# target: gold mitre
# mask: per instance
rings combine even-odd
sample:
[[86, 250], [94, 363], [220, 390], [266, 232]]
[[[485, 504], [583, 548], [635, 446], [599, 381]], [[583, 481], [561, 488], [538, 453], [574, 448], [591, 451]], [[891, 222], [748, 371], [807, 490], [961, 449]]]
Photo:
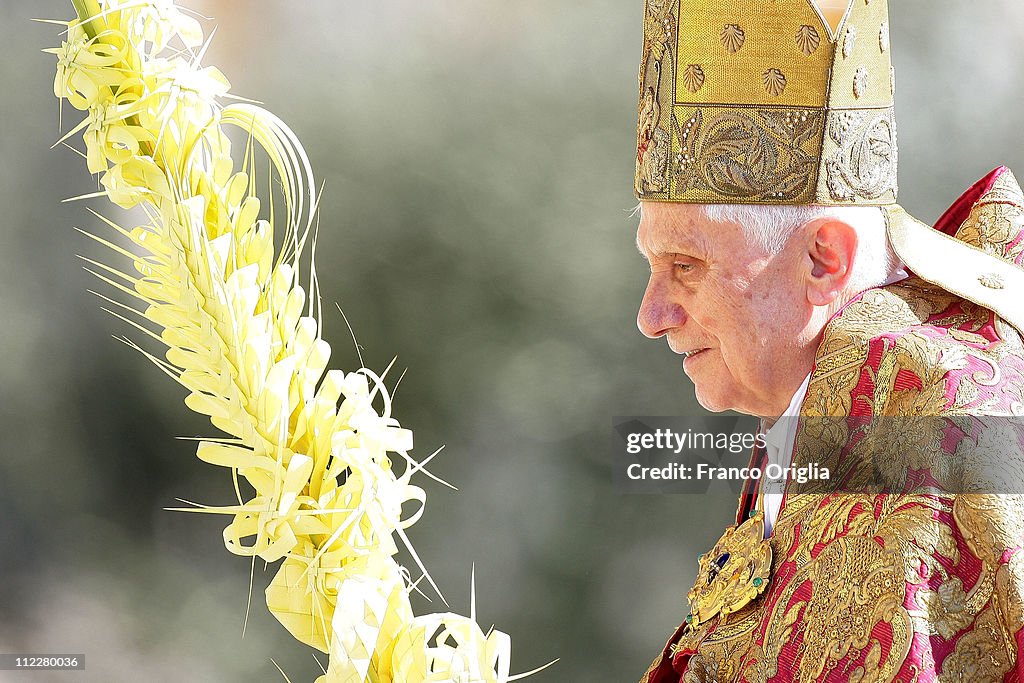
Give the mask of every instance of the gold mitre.
[[887, 0], [844, 0], [833, 18], [827, 14], [836, 0], [646, 0], [643, 61], [641, 65], [636, 191], [641, 200], [705, 203], [891, 205], [897, 201], [897, 151], [894, 112], [894, 76], [890, 56]]

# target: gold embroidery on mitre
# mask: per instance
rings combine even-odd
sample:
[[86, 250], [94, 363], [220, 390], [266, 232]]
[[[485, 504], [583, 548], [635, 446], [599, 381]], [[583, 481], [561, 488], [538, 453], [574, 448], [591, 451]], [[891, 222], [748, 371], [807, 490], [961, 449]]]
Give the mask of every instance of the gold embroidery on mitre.
[[842, 52], [844, 59], [848, 59], [853, 53], [856, 43], [857, 34], [855, 26], [848, 26], [843, 44], [843, 52]]
[[[807, 0], [749, 0], [739, 12], [735, 3], [724, 0], [646, 0], [643, 61], [641, 65], [637, 161], [635, 190], [640, 199], [697, 203], [821, 204], [863, 204], [886, 205], [895, 203], [895, 132], [891, 112], [894, 88], [888, 46], [888, 10], [886, 1], [852, 2], [836, 29], [826, 26], [814, 3]], [[887, 114], [881, 128], [867, 132], [857, 127], [848, 128], [852, 137], [836, 140], [826, 134], [825, 123], [846, 111], [871, 119]], [[812, 124], [794, 132], [786, 126], [785, 116], [805, 116]], [[700, 132], [687, 131], [685, 123], [697, 115]], [[731, 139], [721, 134], [727, 130], [738, 136]]]
[[824, 132], [824, 116], [820, 109], [750, 109], [723, 107], [694, 109], [677, 108], [675, 114], [673, 162], [670, 172], [671, 195], [695, 203], [720, 201], [722, 197], [737, 203], [775, 202], [786, 203], [808, 203], [813, 199], [815, 189], [808, 169], [814, 166]]
[[787, 84], [787, 80], [784, 74], [778, 68], [772, 68], [765, 71], [762, 76], [765, 88], [768, 93], [776, 97], [780, 96], [785, 90]]
[[684, 72], [682, 81], [688, 90], [692, 93], [696, 93], [703, 86], [705, 79], [704, 73], [699, 64], [689, 64]]
[[853, 92], [855, 97], [859, 99], [866, 92], [868, 85], [868, 72], [863, 66], [858, 68], [854, 76], [853, 85]]
[[833, 203], [870, 203], [883, 204], [895, 202], [897, 190], [896, 173], [898, 150], [893, 109], [878, 110], [846, 110], [829, 112], [828, 132], [821, 153], [825, 172], [822, 176], [818, 194], [819, 198], [826, 192]]
[[729, 24], [724, 27], [720, 36], [720, 40], [724, 47], [730, 54], [734, 54], [740, 50], [743, 46], [745, 41], [745, 33], [739, 25], [735, 24]]
[[806, 56], [810, 56], [817, 50], [820, 45], [820, 36], [817, 30], [813, 26], [807, 25], [802, 25], [798, 31], [795, 37], [797, 45]]

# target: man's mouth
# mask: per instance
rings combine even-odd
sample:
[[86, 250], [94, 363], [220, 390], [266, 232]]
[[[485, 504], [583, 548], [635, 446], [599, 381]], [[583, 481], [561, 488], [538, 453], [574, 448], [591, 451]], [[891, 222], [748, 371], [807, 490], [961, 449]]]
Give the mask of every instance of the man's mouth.
[[703, 348], [699, 349], [695, 349], [683, 352], [684, 359], [683, 360], [684, 362], [708, 350], [707, 348]]

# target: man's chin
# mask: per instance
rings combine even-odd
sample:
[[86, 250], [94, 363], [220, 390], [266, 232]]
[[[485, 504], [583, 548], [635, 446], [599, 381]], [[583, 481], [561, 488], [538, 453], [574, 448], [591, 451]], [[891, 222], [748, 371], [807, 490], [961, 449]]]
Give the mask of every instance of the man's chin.
[[705, 409], [713, 413], [720, 413], [735, 409], [735, 407], [725, 401], [723, 397], [719, 396], [710, 395], [706, 392], [702, 392], [698, 386], [695, 391], [695, 396], [699, 404]]
[[[694, 385], [696, 399], [703, 408], [713, 413], [720, 413], [728, 411], [744, 412], [735, 403], [736, 395], [735, 391], [729, 391], [730, 387], [736, 388], [732, 378], [726, 373], [721, 372], [719, 368], [706, 364], [704, 359], [697, 357], [693, 367], [687, 367], [690, 363], [684, 363], [684, 372]], [[701, 355], [706, 353], [710, 354], [710, 351], [704, 351]]]

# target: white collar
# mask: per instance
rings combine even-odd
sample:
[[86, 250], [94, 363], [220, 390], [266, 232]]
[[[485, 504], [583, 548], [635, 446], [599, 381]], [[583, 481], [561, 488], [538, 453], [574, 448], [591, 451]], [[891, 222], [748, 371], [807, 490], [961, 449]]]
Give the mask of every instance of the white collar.
[[794, 418], [798, 416], [801, 406], [806, 396], [811, 376], [810, 372], [806, 377], [791, 399], [790, 403], [786, 410], [780, 418], [775, 421], [774, 425], [765, 432], [765, 439], [766, 443], [771, 444], [781, 451], [785, 446], [787, 428], [779, 426], [790, 421], [784, 418]]

